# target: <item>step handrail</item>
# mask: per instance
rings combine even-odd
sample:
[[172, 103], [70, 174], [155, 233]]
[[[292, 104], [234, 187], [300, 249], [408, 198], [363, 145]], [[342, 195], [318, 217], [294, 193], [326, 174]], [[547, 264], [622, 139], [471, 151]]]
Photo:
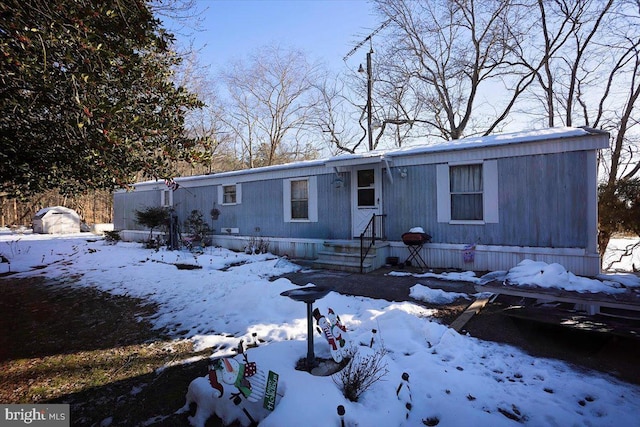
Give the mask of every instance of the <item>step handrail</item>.
[[[384, 233], [384, 218], [387, 216], [383, 214], [381, 215], [373, 214], [367, 225], [364, 230], [360, 235], [360, 273], [363, 274], [364, 260], [370, 250], [375, 244], [377, 236], [376, 229], [376, 218], [380, 218], [380, 227], [379, 225], [380, 232]], [[365, 240], [370, 240], [369, 244], [365, 249]], [[382, 238], [384, 239], [384, 235]]]

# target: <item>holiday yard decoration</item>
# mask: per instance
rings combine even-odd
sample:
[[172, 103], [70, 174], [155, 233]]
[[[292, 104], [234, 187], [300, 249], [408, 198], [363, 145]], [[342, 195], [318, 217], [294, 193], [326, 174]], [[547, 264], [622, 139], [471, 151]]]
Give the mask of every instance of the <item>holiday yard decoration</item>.
[[340, 363], [346, 358], [347, 358], [350, 350], [350, 344], [346, 328], [339, 318], [331, 308], [328, 309], [328, 316], [323, 316], [317, 308], [313, 310], [313, 315], [316, 320], [318, 332], [325, 337], [329, 345], [332, 358], [335, 362]]
[[195, 426], [204, 426], [206, 420], [214, 414], [221, 418], [226, 425], [236, 421], [244, 426], [256, 424], [274, 410], [282, 395], [278, 393], [279, 375], [271, 370], [266, 371], [258, 367], [255, 362], [250, 362], [244, 349], [243, 341], [239, 343], [239, 354], [243, 357], [238, 361], [238, 355], [229, 357], [223, 357], [212, 359], [206, 377], [197, 378], [191, 382], [186, 398], [187, 402], [181, 411], [188, 411], [191, 404], [196, 402], [197, 408], [195, 415], [189, 418], [191, 424]]

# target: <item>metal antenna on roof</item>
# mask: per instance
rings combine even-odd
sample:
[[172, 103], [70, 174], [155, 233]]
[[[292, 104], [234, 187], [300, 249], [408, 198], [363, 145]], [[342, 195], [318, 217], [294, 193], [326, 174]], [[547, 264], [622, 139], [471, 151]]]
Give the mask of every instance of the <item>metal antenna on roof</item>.
[[[373, 36], [379, 32], [387, 26], [392, 20], [392, 18], [389, 18], [384, 22], [364, 39], [358, 43], [356, 45], [352, 50], [343, 57], [343, 61], [345, 61], [357, 51], [363, 45], [368, 41], [370, 41], [371, 42]], [[371, 49], [369, 50], [373, 51], [372, 48], [372, 43], [371, 44]]]

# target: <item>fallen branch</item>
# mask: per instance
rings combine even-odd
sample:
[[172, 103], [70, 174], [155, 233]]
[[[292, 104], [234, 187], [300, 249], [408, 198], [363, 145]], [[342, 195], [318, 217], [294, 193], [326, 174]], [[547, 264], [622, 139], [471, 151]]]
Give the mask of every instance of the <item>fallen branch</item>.
[[[640, 247], [640, 241], [637, 242], [626, 246], [626, 247], [623, 251], [622, 249], [622, 253], [618, 259], [610, 262], [609, 263], [605, 268], [605, 270], [610, 270], [613, 266], [614, 264], [619, 263], [623, 260], [622, 259], [628, 256], [632, 256], [633, 254], [633, 250], [639, 247]], [[632, 265], [633, 271], [637, 271], [635, 265]]]

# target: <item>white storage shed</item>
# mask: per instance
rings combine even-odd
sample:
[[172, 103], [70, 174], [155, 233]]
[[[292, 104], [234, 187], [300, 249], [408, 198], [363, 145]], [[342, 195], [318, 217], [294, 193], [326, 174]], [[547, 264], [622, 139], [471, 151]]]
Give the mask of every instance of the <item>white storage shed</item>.
[[44, 208], [37, 212], [32, 221], [33, 232], [43, 234], [55, 234], [76, 233], [80, 233], [80, 218], [77, 212], [72, 209], [61, 206], [50, 207]]

